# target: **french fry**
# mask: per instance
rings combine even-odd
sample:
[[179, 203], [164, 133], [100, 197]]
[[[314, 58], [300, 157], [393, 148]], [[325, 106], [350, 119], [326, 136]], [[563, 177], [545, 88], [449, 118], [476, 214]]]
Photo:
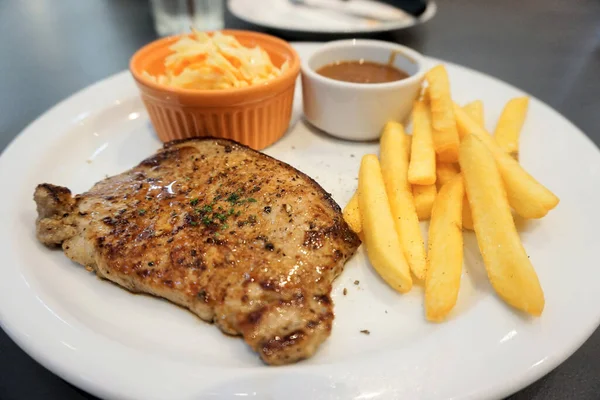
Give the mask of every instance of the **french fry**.
[[[362, 226], [361, 222], [360, 211], [358, 201], [358, 192], [355, 192], [343, 211], [343, 215], [344, 219], [355, 233], [359, 234], [362, 240]], [[408, 147], [410, 149], [412, 141], [412, 135], [406, 134], [406, 138]]]
[[425, 280], [426, 260], [426, 254], [424, 242], [420, 229], [411, 187], [408, 181], [408, 175], [409, 163], [408, 159], [409, 151], [408, 141], [402, 125], [396, 122], [388, 122], [384, 128], [380, 141], [380, 149], [381, 169], [396, 231], [407, 262], [414, 275], [420, 280]]
[[416, 101], [413, 108], [412, 118], [413, 126], [413, 136], [410, 161], [408, 172], [408, 181], [412, 184], [427, 185], [435, 183], [436, 179], [436, 165], [435, 152], [431, 129], [431, 122], [429, 112], [424, 102], [420, 101]]
[[462, 107], [465, 112], [470, 115], [473, 120], [483, 127], [485, 126], [484, 119], [484, 115], [483, 102], [480, 100], [476, 100], [467, 104]]
[[540, 183], [522, 168], [520, 164], [504, 151], [498, 145], [494, 139], [484, 128], [480, 126], [471, 118], [467, 114], [463, 109], [454, 103], [454, 112], [458, 125], [462, 127], [462, 131], [469, 132], [483, 142], [493, 155], [496, 161], [505, 186], [509, 202], [515, 212], [524, 218], [541, 218], [547, 214], [550, 210], [556, 207], [559, 202], [558, 197]]
[[423, 87], [421, 95], [421, 101], [423, 101], [427, 107], [428, 105], [429, 107], [429, 86], [424, 86], [426, 87]]
[[429, 85], [429, 98], [431, 114], [433, 138], [436, 152], [440, 161], [447, 162], [456, 162], [458, 158], [459, 136], [453, 111], [449, 80], [446, 69], [443, 65], [439, 65], [426, 72], [426, 79]]
[[430, 185], [413, 185], [412, 188], [414, 203], [418, 218], [421, 221], [430, 220], [431, 212], [433, 205], [437, 193], [436, 184]]
[[473, 224], [472, 213], [471, 209], [466, 192], [463, 200], [462, 217], [462, 226], [464, 230], [473, 230]]
[[435, 200], [432, 211], [429, 231], [427, 265], [427, 275], [425, 283], [425, 306], [426, 318], [431, 321], [440, 322], [445, 318], [455, 305], [457, 300], [460, 284], [463, 260], [462, 209], [464, 194], [463, 177], [457, 174], [453, 179], [442, 187]]
[[498, 295], [507, 303], [520, 310], [536, 316], [542, 313], [545, 301], [543, 292], [536, 273], [519, 238], [510, 209], [502, 177], [490, 149], [476, 135], [469, 135], [463, 139], [460, 149], [459, 160], [472, 212], [474, 227], [478, 243], [490, 281]]
[[358, 196], [356, 191], [345, 207], [343, 211], [343, 215], [344, 219], [352, 230], [356, 233], [360, 233], [362, 230], [361, 218], [360, 214]]
[[[454, 163], [438, 163], [436, 168], [437, 180], [437, 187], [438, 191], [447, 183], [453, 179], [460, 174], [460, 168], [458, 164]], [[465, 193], [462, 210], [462, 223], [463, 229], [473, 230], [473, 225], [470, 206], [467, 198]]]
[[413, 285], [409, 267], [404, 255], [395, 227], [379, 162], [375, 155], [365, 155], [362, 160], [359, 172], [358, 194], [361, 222], [363, 227], [364, 243], [371, 263], [380, 276], [394, 289], [403, 293], [409, 291]]
[[460, 174], [460, 168], [457, 163], [447, 163], [439, 162], [436, 167], [437, 182], [436, 182], [438, 191], [447, 183]]
[[498, 121], [494, 135], [498, 146], [515, 158], [518, 159], [519, 146], [519, 140], [520, 132], [524, 123], [528, 108], [529, 101], [529, 97], [519, 97], [509, 100], [506, 104]]
[[[437, 175], [437, 187], [438, 191], [447, 183], [453, 179], [458, 175], [460, 175], [460, 168], [458, 164], [454, 163], [438, 163], [436, 171]], [[462, 212], [462, 223], [463, 229], [473, 230], [473, 226], [470, 206], [467, 199], [465, 193], [465, 198], [463, 203]]]

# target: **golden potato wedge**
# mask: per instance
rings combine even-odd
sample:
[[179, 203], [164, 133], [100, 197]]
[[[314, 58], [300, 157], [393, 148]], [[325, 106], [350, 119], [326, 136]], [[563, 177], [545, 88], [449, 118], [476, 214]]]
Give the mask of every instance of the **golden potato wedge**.
[[397, 234], [406, 259], [413, 274], [420, 280], [425, 280], [426, 260], [426, 254], [424, 242], [420, 229], [411, 187], [408, 181], [408, 175], [409, 163], [408, 158], [409, 150], [408, 141], [402, 125], [396, 122], [388, 122], [385, 127], [380, 140], [380, 157], [381, 169]]
[[459, 136], [452, 106], [452, 101], [450, 93], [450, 84], [447, 72], [443, 65], [439, 65], [426, 72], [426, 79], [428, 83], [429, 100], [431, 113], [432, 129], [435, 150], [440, 161], [447, 162], [456, 162], [458, 158]]
[[437, 193], [436, 184], [430, 185], [413, 185], [412, 188], [414, 203], [418, 218], [421, 221], [430, 220], [431, 212], [433, 205]]
[[[436, 171], [437, 175], [437, 183], [436, 181], [438, 192], [441, 188], [441, 187], [453, 179], [460, 174], [460, 166], [456, 163], [438, 163]], [[473, 230], [470, 205], [469, 204], [465, 193], [465, 198], [463, 204], [463, 229]]]
[[459, 160], [472, 212], [474, 227], [478, 243], [490, 281], [498, 295], [509, 304], [536, 317], [542, 313], [545, 304], [544, 295], [536, 273], [519, 238], [510, 209], [503, 181], [497, 164], [489, 148], [476, 135], [469, 135], [462, 140], [459, 156]]
[[365, 246], [369, 259], [377, 272], [392, 288], [402, 293], [407, 292], [412, 288], [412, 280], [411, 273], [397, 234], [388, 199], [379, 161], [375, 155], [365, 155], [362, 160], [359, 172], [358, 195], [360, 212]]
[[431, 129], [431, 122], [428, 107], [421, 101], [416, 101], [413, 108], [412, 117], [413, 128], [412, 143], [410, 161], [408, 172], [408, 181], [412, 184], [427, 185], [435, 183], [436, 179], [436, 158]]
[[518, 160], [519, 142], [520, 132], [525, 121], [529, 102], [529, 97], [518, 97], [510, 100], [506, 104], [498, 121], [495, 131], [494, 136], [499, 147]]
[[440, 322], [445, 318], [455, 305], [457, 300], [460, 284], [463, 260], [462, 209], [464, 194], [463, 177], [459, 174], [441, 188], [436, 198], [432, 209], [428, 243], [427, 270], [425, 285], [425, 308], [426, 318], [431, 321]]
[[473, 230], [473, 224], [472, 213], [471, 209], [466, 192], [463, 200], [462, 219], [462, 225], [463, 229], [469, 230]]
[[429, 86], [425, 86], [422, 88], [421, 97], [421, 101], [423, 101], [426, 106], [429, 107]]
[[483, 127], [485, 126], [484, 119], [484, 113], [483, 102], [480, 100], [475, 100], [463, 106], [463, 110], [469, 114], [473, 120]]
[[460, 166], [456, 163], [449, 163], [439, 162], [436, 167], [436, 172], [437, 178], [436, 183], [438, 191], [447, 183], [460, 174]]
[[484, 128], [480, 126], [458, 105], [454, 104], [454, 111], [458, 125], [462, 127], [462, 130], [468, 132], [480, 139], [493, 154], [504, 182], [509, 202], [516, 213], [524, 218], [541, 218], [547, 214], [550, 210], [556, 207], [559, 202], [558, 197], [524, 170], [520, 164], [507, 153], [499, 147], [494, 138]]
[[362, 230], [361, 217], [359, 208], [358, 195], [356, 191], [345, 207], [343, 211], [343, 215], [344, 219], [348, 224], [351, 229], [356, 233], [360, 233]]

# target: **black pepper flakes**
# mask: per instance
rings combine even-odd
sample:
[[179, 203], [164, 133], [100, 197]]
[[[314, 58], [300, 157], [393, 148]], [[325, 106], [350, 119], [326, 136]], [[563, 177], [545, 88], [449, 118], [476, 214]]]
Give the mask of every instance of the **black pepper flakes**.
[[362, 333], [366, 335], [370, 335], [370, 331], [365, 329], [366, 330], [361, 330], [360, 333]]
[[264, 207], [263, 211], [267, 214], [269, 214], [272, 210], [270, 206], [265, 206], [267, 207]]
[[346, 296], [347, 294], [347, 290], [345, 287], [343, 290], [343, 295]]
[[359, 283], [359, 280], [355, 280], [354, 283], [354, 285], [359, 285], [360, 281]]

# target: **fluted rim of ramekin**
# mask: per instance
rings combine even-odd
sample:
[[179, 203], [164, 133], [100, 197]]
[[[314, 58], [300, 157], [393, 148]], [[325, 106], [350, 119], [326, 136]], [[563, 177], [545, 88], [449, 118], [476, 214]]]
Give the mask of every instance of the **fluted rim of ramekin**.
[[[237, 88], [218, 90], [204, 90], [177, 88], [159, 84], [155, 82], [143, 75], [142, 71], [138, 71], [134, 66], [135, 62], [141, 57], [155, 50], [171, 44], [182, 37], [190, 34], [183, 34], [170, 36], [153, 41], [138, 49], [131, 58], [129, 64], [129, 70], [136, 81], [154, 90], [171, 94], [174, 96], [182, 95], [202, 97], [209, 97], [220, 99], [232, 96], [249, 96], [270, 90], [271, 87], [285, 84], [286, 81], [295, 80], [300, 71], [300, 58], [298, 54], [291, 44], [283, 40], [273, 36], [261, 33], [244, 30], [226, 30], [219, 31], [233, 36], [239, 35], [244, 36], [252, 36], [258, 39], [277, 43], [282, 45], [289, 51], [292, 56], [290, 60], [289, 67], [280, 75], [261, 84], [252, 85], [242, 88]], [[215, 33], [211, 31], [206, 33]]]

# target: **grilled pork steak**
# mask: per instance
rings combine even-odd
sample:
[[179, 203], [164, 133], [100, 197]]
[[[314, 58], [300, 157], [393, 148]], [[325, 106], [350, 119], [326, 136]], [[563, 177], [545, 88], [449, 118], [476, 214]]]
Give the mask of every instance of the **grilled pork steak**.
[[131, 170], [99, 182], [84, 194], [73, 196], [67, 188], [46, 184], [37, 186], [34, 196], [38, 211], [37, 238], [47, 246], [61, 246], [67, 256], [75, 262], [92, 267], [100, 277], [110, 280], [133, 292], [147, 293], [164, 298], [187, 308], [204, 320], [213, 322], [225, 333], [239, 335], [269, 364], [285, 364], [311, 356], [330, 333], [334, 316], [330, 294], [332, 283], [361, 242], [343, 220], [339, 207], [317, 183], [291, 166], [231, 141], [211, 138], [165, 143], [164, 148]]

